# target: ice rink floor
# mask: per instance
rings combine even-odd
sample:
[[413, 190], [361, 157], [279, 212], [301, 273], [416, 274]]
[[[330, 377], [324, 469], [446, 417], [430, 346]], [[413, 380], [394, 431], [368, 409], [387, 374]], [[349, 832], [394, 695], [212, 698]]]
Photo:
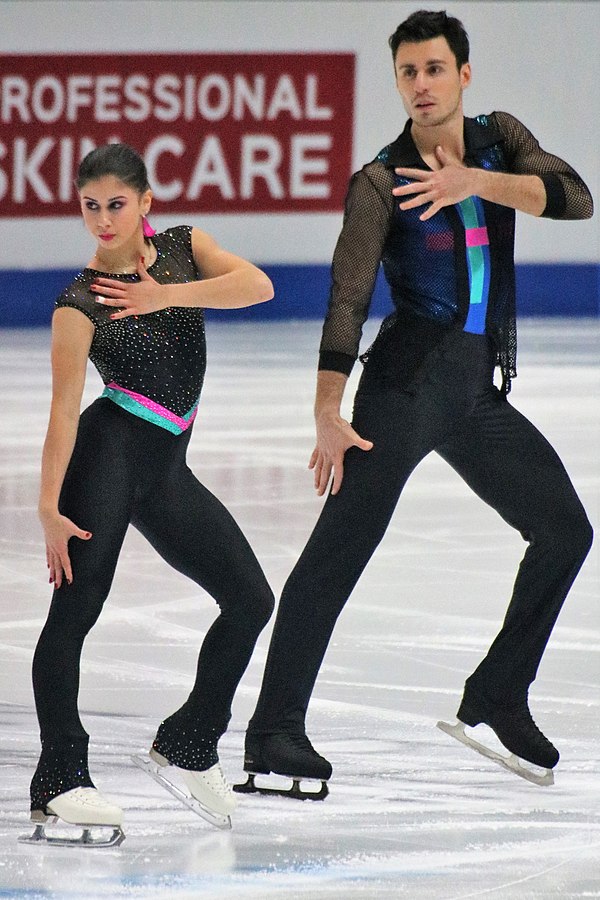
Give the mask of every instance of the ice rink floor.
[[[80, 701], [83, 721], [91, 735], [90, 768], [98, 787], [124, 807], [126, 839], [121, 847], [109, 850], [25, 846], [16, 837], [28, 831], [28, 786], [38, 753], [38, 735], [30, 684], [30, 660], [50, 600], [40, 528], [36, 516], [39, 460], [47, 419], [50, 388], [48, 331], [0, 331], [1, 412], [0, 417], [0, 710], [0, 898], [264, 898], [458, 900], [470, 898], [600, 898], [600, 585], [597, 541], [564, 608], [530, 697], [534, 717], [562, 752], [554, 786], [542, 788], [518, 779], [442, 734], [434, 725], [439, 718], [454, 719], [464, 680], [484, 654], [503, 617], [524, 541], [475, 497], [439, 458], [429, 457], [410, 480], [387, 535], [341, 616], [317, 684], [309, 715], [309, 736], [334, 765], [329, 797], [322, 804], [242, 795], [231, 833], [216, 830], [184, 808], [130, 763], [130, 754], [148, 749], [158, 723], [184, 700], [192, 683], [198, 646], [216, 613], [211, 599], [165, 565], [133, 529], [128, 535], [111, 596], [85, 647]], [[305, 542], [321, 507], [306, 466], [313, 442], [312, 405], [319, 327], [316, 323], [228, 324], [208, 323], [209, 369], [188, 459], [199, 478], [227, 504], [248, 536], [277, 595]], [[599, 526], [600, 382], [598, 322], [524, 321], [520, 329], [520, 371], [510, 398], [549, 438], [562, 457], [595, 526]], [[235, 701], [231, 725], [219, 748], [228, 778], [240, 781], [244, 732], [257, 695], [271, 626], [263, 633]], [[99, 395], [99, 378], [90, 371], [85, 402]]]

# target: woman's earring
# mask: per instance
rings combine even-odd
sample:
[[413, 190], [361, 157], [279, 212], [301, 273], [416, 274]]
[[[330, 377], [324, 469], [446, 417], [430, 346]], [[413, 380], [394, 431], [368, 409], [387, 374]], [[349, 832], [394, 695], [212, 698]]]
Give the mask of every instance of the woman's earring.
[[143, 233], [144, 237], [151, 237], [155, 235], [156, 231], [151, 225], [148, 220], [146, 216], [143, 216], [142, 219]]

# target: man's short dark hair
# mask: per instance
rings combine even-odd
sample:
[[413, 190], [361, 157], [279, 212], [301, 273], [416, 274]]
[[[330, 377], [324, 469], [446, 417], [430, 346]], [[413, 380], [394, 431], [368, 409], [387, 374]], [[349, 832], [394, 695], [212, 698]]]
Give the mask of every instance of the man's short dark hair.
[[461, 21], [456, 18], [447, 15], [445, 11], [436, 12], [424, 10], [420, 10], [413, 13], [403, 22], [399, 26], [389, 39], [389, 44], [392, 51], [394, 62], [398, 48], [402, 43], [412, 43], [426, 41], [440, 36], [445, 37], [450, 48], [455, 57], [458, 70], [469, 60], [469, 41], [467, 33]]

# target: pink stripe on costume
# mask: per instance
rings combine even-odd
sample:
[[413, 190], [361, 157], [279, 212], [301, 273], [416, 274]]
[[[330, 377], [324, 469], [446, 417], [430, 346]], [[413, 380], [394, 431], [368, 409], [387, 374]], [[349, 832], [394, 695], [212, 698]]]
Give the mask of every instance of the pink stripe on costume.
[[158, 415], [171, 421], [183, 430], [187, 429], [195, 419], [197, 412], [197, 406], [193, 411], [189, 418], [185, 419], [177, 415], [160, 404], [138, 393], [133, 392], [118, 385], [112, 381], [107, 387], [121, 392], [129, 396], [142, 405]]
[[473, 247], [485, 245], [489, 245], [488, 233], [488, 229], [485, 227], [469, 228], [465, 229], [466, 243], [466, 247]]

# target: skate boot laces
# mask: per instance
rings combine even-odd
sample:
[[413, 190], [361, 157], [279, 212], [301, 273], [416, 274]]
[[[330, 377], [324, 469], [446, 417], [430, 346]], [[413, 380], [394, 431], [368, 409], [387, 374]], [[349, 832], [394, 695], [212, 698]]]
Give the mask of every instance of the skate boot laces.
[[531, 740], [541, 745], [546, 749], [556, 750], [550, 741], [543, 733], [535, 721], [527, 704], [520, 705], [513, 710], [513, 715], [516, 728], [520, 728], [527, 736]]
[[495, 715], [489, 722], [504, 746], [518, 757], [536, 765], [547, 768], [553, 768], [559, 760], [559, 752], [539, 728], [532, 717], [527, 701], [496, 711]]
[[286, 736], [295, 749], [300, 750], [307, 751], [318, 755], [307, 736], [304, 734], [296, 734], [292, 733]]
[[305, 733], [285, 733], [271, 734], [266, 740], [263, 755], [263, 761], [272, 772], [294, 778], [304, 778], [322, 780], [328, 780], [332, 773], [331, 764], [315, 750]]
[[228, 815], [236, 808], [236, 800], [231, 787], [224, 776], [221, 766], [218, 763], [208, 769], [198, 771], [180, 770], [184, 780], [193, 797], [224, 815]]
[[105, 800], [95, 787], [77, 787], [56, 797], [47, 804], [48, 814], [58, 816], [65, 821], [72, 824], [105, 824], [117, 826], [122, 822], [122, 810], [116, 805]]
[[97, 789], [89, 787], [78, 787], [63, 795], [66, 799], [67, 795], [70, 801], [76, 804], [82, 805], [87, 807], [102, 808], [110, 804], [101, 796]]

